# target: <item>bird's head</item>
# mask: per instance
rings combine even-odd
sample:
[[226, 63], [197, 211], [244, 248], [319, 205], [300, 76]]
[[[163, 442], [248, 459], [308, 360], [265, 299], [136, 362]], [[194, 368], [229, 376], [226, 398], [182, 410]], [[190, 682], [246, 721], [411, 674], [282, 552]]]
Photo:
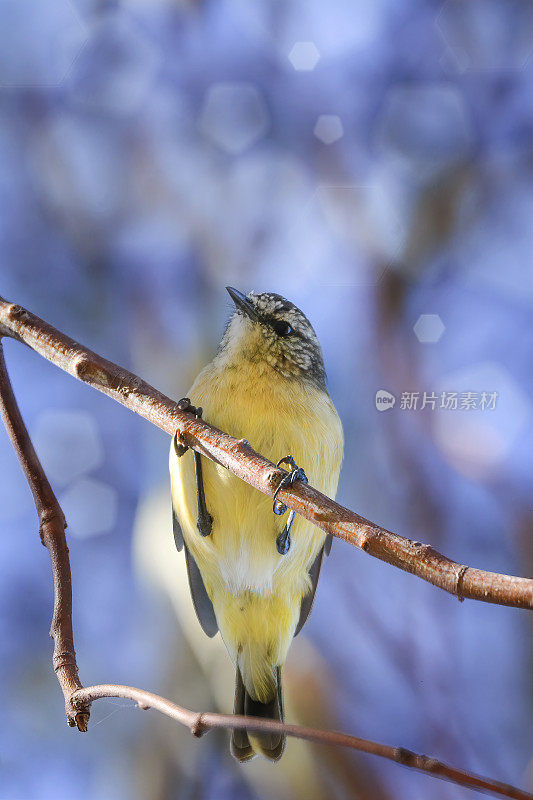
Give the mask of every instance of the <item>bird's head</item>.
[[231, 287], [226, 287], [235, 305], [235, 310], [230, 319], [220, 346], [219, 357], [229, 359], [236, 366], [241, 358], [266, 369], [271, 368], [286, 378], [308, 381], [321, 388], [325, 387], [325, 373], [321, 348], [313, 328], [304, 313], [291, 302], [277, 294], [266, 292], [258, 294], [251, 292], [246, 295]]

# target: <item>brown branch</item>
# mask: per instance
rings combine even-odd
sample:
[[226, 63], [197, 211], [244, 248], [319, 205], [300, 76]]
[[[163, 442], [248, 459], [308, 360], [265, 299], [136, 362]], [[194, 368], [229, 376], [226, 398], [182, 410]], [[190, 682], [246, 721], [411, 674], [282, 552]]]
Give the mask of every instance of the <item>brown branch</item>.
[[[108, 395], [170, 434], [179, 429], [182, 442], [220, 464], [260, 491], [271, 496], [285, 472], [254, 451], [245, 440], [237, 440], [187, 413], [179, 410], [176, 403], [135, 375], [92, 352], [47, 324], [25, 309], [0, 299], [0, 333], [22, 342], [70, 374]], [[304, 486], [299, 482], [280, 492], [279, 498], [289, 507], [322, 529], [380, 559], [417, 576], [450, 593], [462, 600], [466, 598], [533, 610], [533, 580], [483, 571], [452, 561], [428, 545], [405, 538], [386, 530], [336, 503], [310, 486]]]
[[89, 717], [89, 704], [78, 704], [75, 709], [71, 701], [73, 693], [82, 686], [79, 680], [73, 639], [72, 618], [72, 594], [70, 565], [65, 533], [66, 524], [64, 515], [44, 472], [26, 428], [14, 395], [4, 360], [3, 345], [0, 338], [0, 414], [33, 494], [39, 520], [39, 531], [42, 543], [48, 549], [51, 561], [54, 585], [54, 607], [50, 633], [54, 641], [53, 665], [64, 696], [68, 724], [82, 731], [86, 730]]
[[[68, 549], [65, 534], [65, 518], [37, 456], [17, 404], [5, 365], [2, 342], [0, 338], [0, 412], [33, 494], [39, 518], [41, 539], [50, 554], [54, 583], [54, 610], [50, 634], [54, 640], [53, 664], [64, 696], [68, 725], [87, 731], [91, 703], [98, 698], [115, 697], [131, 699], [144, 709], [154, 708], [185, 725], [198, 737], [215, 728], [245, 728], [250, 731], [281, 732], [293, 737], [319, 743], [346, 747], [385, 758], [403, 765], [481, 792], [521, 800], [533, 800], [533, 795], [506, 784], [478, 776], [400, 747], [396, 748], [337, 732], [312, 729], [259, 718], [195, 712], [188, 710], [152, 693], [126, 686], [102, 685], [83, 688], [79, 680], [73, 640], [71, 575]], [[63, 336], [63, 350], [51, 350], [50, 359], [57, 363], [84, 365], [84, 369], [103, 380], [109, 394], [120, 393], [124, 404], [131, 407], [149, 397], [159, 399], [160, 407], [169, 404], [177, 418], [175, 404], [131, 375], [126, 390], [121, 390], [122, 383], [111, 387], [112, 374], [107, 374], [107, 364], [122, 378], [128, 374], [85, 350], [80, 358], [76, 350], [80, 346]], [[218, 436], [231, 442], [231, 450], [238, 455], [244, 453], [257, 460], [259, 473], [265, 462], [270, 473], [277, 474], [272, 465], [253, 452], [248, 444], [234, 440], [205, 425], [208, 434], [205, 438], [209, 446], [213, 447], [212, 437]], [[55, 333], [42, 323], [46, 333]], [[5, 331], [0, 325], [0, 337]], [[18, 310], [14, 316], [21, 318]], [[289, 499], [293, 493], [285, 493]]]
[[153, 708], [189, 728], [192, 734], [198, 737], [212, 729], [244, 729], [255, 732], [282, 733], [292, 737], [326, 745], [347, 747], [362, 752], [388, 759], [397, 763], [474, 790], [518, 800], [533, 800], [533, 795], [507, 784], [461, 770], [424, 755], [420, 755], [401, 747], [394, 747], [338, 732], [307, 728], [262, 718], [195, 712], [184, 708], [164, 698], [146, 691], [126, 686], [107, 684], [81, 689], [74, 694], [73, 703], [87, 704], [99, 698], [112, 697], [129, 699], [135, 702], [144, 710]]

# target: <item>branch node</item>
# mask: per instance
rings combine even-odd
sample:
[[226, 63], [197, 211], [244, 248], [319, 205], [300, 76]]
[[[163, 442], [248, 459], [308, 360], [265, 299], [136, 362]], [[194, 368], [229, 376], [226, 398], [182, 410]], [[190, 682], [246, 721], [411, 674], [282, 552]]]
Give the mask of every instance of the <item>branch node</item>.
[[73, 367], [77, 377], [83, 380], [87, 377], [90, 369], [90, 362], [88, 358], [84, 355], [80, 355], [75, 359]]
[[82, 353], [74, 358], [73, 368], [77, 377], [83, 381], [88, 382], [93, 382], [110, 389], [112, 385], [106, 372], [98, 367], [86, 354]]
[[74, 724], [71, 724], [70, 719], [68, 724], [72, 727], [77, 727], [78, 731], [85, 733], [88, 731], [88, 724], [90, 717], [90, 713], [87, 711], [83, 711], [76, 714]]
[[[39, 519], [39, 526], [38, 531], [41, 543], [44, 547], [49, 548], [49, 542], [55, 538], [56, 530], [46, 530], [49, 525], [55, 521], [59, 521], [63, 534], [67, 527], [66, 519], [62, 510], [59, 506], [54, 506], [50, 507], [46, 507], [40, 512]], [[66, 554], [68, 557], [68, 547], [65, 540], [64, 545]]]
[[277, 485], [281, 479], [283, 472], [276, 468], [273, 468], [268, 471], [266, 475], [266, 479], [268, 483], [271, 487], [273, 489], [277, 488]]
[[438, 760], [432, 757], [425, 755], [415, 755], [415, 761], [412, 765], [416, 768], [429, 773], [435, 773], [440, 772], [444, 765]]
[[[91, 701], [84, 698], [77, 698], [77, 692], [81, 687], [78, 682], [78, 688], [70, 694], [66, 702], [67, 714], [67, 722], [70, 727], [77, 727], [78, 731], [83, 732], [87, 732], [88, 728], [88, 724], [90, 717], [90, 711]], [[77, 675], [77, 667], [76, 672]]]
[[190, 730], [193, 736], [199, 738], [210, 728], [203, 722], [203, 713], [198, 713], [194, 721], [190, 726]]
[[407, 766], [411, 765], [415, 762], [417, 758], [417, 754], [410, 750], [402, 747], [397, 747], [394, 752], [395, 756], [395, 760], [400, 764]]
[[[65, 668], [72, 670], [77, 674], [78, 670], [74, 653], [68, 651], [64, 651], [59, 653], [54, 653], [53, 658], [53, 667], [56, 674], [60, 669]], [[53, 625], [50, 631], [51, 638], [55, 638], [56, 634], [55, 625]]]
[[326, 510], [324, 511], [318, 510], [313, 512], [312, 516], [314, 521], [318, 523], [319, 522], [325, 523], [326, 522], [333, 522], [337, 521], [336, 515], [330, 511]]
[[57, 519], [61, 522], [64, 530], [67, 526], [66, 519], [60, 507], [53, 507], [55, 508], [46, 507], [41, 512], [39, 518], [39, 531], [42, 540], [43, 536], [43, 527]]
[[242, 439], [237, 440], [231, 449], [235, 452], [244, 452], [248, 451], [251, 446], [249, 441], [244, 438], [240, 438]]
[[8, 306], [7, 313], [8, 319], [14, 321], [23, 318], [26, 312], [26, 310], [21, 306], [17, 304], [12, 304]]
[[[366, 524], [363, 530], [363, 534], [360, 545], [359, 545], [364, 552], [368, 552], [373, 544], [377, 543], [379, 547], [379, 541], [382, 537], [384, 530], [371, 524]], [[385, 531], [385, 538], [387, 534]]]
[[465, 565], [460, 565], [457, 571], [456, 583], [456, 587], [455, 592], [459, 601], [463, 603], [465, 598], [463, 594], [464, 577], [469, 567]]

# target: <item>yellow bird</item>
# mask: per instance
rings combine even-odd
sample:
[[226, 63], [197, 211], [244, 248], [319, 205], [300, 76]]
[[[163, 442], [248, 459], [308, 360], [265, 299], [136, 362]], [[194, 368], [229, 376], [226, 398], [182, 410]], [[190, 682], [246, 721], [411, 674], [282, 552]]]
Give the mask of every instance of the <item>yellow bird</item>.
[[[219, 632], [236, 667], [235, 713], [283, 720], [281, 673], [292, 638], [299, 632], [311, 610], [324, 552], [329, 552], [331, 538], [292, 511], [285, 517], [286, 508], [248, 485], [223, 468], [180, 445], [175, 436], [169, 453], [175, 542], [179, 550], [184, 546], [193, 603], [201, 625], [208, 637]], [[292, 303], [275, 293], [244, 294], [227, 286], [235, 305], [215, 358], [199, 374], [182, 404], [202, 416], [211, 424], [237, 438], [249, 440], [253, 448], [272, 461], [288, 463], [292, 468], [284, 483], [308, 479], [311, 484], [330, 497], [335, 498], [343, 453], [343, 432], [340, 419], [326, 389], [324, 364], [320, 345], [308, 318]], [[281, 735], [255, 734], [234, 730], [230, 750], [239, 761], [248, 761], [258, 752], [274, 761], [282, 755], [285, 742]]]

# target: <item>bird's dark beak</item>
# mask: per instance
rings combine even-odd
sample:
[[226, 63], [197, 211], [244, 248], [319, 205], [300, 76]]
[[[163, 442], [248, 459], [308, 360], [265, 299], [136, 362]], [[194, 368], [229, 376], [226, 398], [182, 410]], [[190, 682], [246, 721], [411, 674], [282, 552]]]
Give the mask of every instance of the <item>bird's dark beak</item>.
[[244, 312], [248, 317], [254, 321], [258, 321], [258, 316], [252, 304], [246, 296], [241, 292], [231, 287], [227, 286], [226, 289], [234, 302], [237, 308]]

